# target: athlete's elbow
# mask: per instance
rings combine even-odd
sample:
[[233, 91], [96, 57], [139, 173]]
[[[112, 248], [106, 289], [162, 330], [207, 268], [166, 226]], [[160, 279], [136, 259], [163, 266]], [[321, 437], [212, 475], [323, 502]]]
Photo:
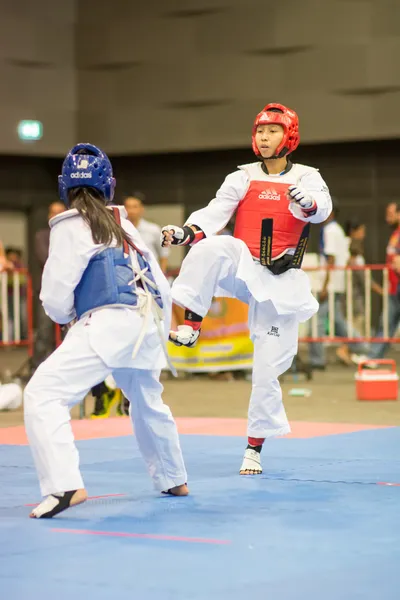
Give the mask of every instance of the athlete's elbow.
[[44, 297], [42, 301], [43, 308], [48, 317], [54, 322], [58, 324], [63, 325], [69, 322], [73, 319], [71, 308], [66, 306], [65, 303], [59, 302], [52, 298], [51, 300]]
[[321, 209], [317, 209], [316, 213], [312, 216], [310, 217], [309, 221], [313, 224], [320, 224], [325, 222], [330, 215], [331, 211], [332, 210]]

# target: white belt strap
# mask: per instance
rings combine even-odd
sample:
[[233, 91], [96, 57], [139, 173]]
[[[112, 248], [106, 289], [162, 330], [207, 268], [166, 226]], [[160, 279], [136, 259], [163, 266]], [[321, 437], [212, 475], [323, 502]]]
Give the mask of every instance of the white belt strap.
[[154, 318], [157, 330], [165, 357], [169, 368], [174, 377], [177, 377], [177, 373], [169, 357], [161, 321], [163, 314], [148, 286], [157, 289], [157, 285], [144, 274], [148, 271], [148, 267], [141, 269], [136, 269], [131, 263], [130, 266], [135, 274], [134, 279], [127, 285], [132, 285], [140, 280], [145, 294], [143, 295], [138, 295], [140, 314], [144, 317], [143, 324], [132, 354], [132, 358], [135, 358], [138, 352], [146, 334], [150, 313], [153, 313]]

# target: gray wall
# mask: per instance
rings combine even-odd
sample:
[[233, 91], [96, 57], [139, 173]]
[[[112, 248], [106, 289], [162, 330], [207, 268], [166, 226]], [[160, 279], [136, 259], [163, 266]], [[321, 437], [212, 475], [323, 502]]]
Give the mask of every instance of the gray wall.
[[[60, 155], [76, 141], [76, 116], [77, 104], [74, 48], [75, 26], [75, 0], [0, 0], [0, 153], [17, 154]], [[23, 143], [18, 139], [17, 126], [19, 120], [32, 119], [42, 121], [44, 125], [44, 136], [42, 140], [34, 143]]]
[[[384, 138], [400, 135], [400, 71], [398, 60], [400, 53], [400, 0], [286, 0], [280, 3], [259, 0], [115, 0], [112, 11], [96, 0], [79, 3], [77, 44], [96, 39], [85, 52], [77, 53], [79, 76], [80, 131], [86, 138], [94, 138], [113, 152], [153, 152], [243, 147], [249, 143], [249, 131], [255, 114], [269, 101], [280, 101], [294, 107], [300, 113], [302, 135], [305, 142]], [[96, 107], [89, 103], [85, 109], [84, 101], [92, 92], [98, 100]]]
[[[248, 145], [250, 128], [255, 114], [270, 100], [289, 104], [300, 113], [303, 142], [337, 141], [390, 138], [400, 136], [400, 67], [400, 0], [286, 0], [280, 3], [262, 0], [93, 0], [0, 0], [0, 153], [60, 155], [77, 139], [88, 139], [104, 147], [108, 152], [122, 154], [244, 147]], [[44, 122], [44, 140], [35, 144], [22, 144], [16, 138], [16, 123], [22, 118], [36, 118]]]

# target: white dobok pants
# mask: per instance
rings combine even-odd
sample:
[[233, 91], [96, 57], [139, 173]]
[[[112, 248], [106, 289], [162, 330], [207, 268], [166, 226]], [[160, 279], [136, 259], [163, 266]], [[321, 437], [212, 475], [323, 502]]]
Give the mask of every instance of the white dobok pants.
[[71, 328], [63, 342], [49, 358], [41, 364], [27, 385], [24, 396], [25, 426], [39, 478], [42, 496], [73, 490], [85, 487], [79, 468], [79, 456], [75, 444], [70, 422], [70, 410], [76, 403], [81, 402], [89, 390], [112, 373], [118, 387], [122, 388], [130, 403], [130, 412], [138, 445], [156, 489], [162, 492], [187, 482], [187, 476], [180, 446], [176, 425], [169, 408], [161, 401], [163, 388], [159, 380], [160, 342], [152, 325], [136, 360], [132, 360], [132, 351], [142, 325], [142, 317], [134, 310], [113, 308], [98, 310], [88, 317], [84, 317]]
[[273, 275], [268, 269], [252, 259], [250, 252], [243, 241], [227, 236], [212, 236], [194, 245], [183, 262], [180, 273], [172, 287], [172, 296], [175, 303], [191, 310], [203, 317], [207, 314], [214, 296], [235, 297], [249, 304], [249, 328], [254, 347], [252, 386], [248, 416], [248, 436], [262, 438], [283, 435], [291, 431], [282, 401], [282, 394], [278, 378], [290, 367], [298, 345], [298, 323], [311, 317], [318, 309], [318, 303], [312, 295], [308, 278], [304, 272], [298, 269], [292, 269], [281, 275]]

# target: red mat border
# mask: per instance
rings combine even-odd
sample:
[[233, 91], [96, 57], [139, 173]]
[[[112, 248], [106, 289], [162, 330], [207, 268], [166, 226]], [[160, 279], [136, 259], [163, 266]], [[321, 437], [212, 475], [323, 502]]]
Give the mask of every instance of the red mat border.
[[[176, 420], [180, 434], [193, 435], [226, 436], [236, 436], [245, 437], [247, 433], [247, 420], [231, 418], [207, 418], [190, 417], [186, 418], [177, 418]], [[115, 417], [106, 419], [96, 419], [72, 420], [72, 427], [76, 440], [102, 439], [132, 435], [132, 426], [129, 417]], [[303, 439], [358, 432], [363, 431], [393, 428], [392, 426], [381, 426], [361, 424], [335, 423], [321, 423], [293, 421], [291, 424], [292, 432], [285, 437]], [[0, 428], [0, 445], [28, 445], [24, 425], [11, 427]]]

